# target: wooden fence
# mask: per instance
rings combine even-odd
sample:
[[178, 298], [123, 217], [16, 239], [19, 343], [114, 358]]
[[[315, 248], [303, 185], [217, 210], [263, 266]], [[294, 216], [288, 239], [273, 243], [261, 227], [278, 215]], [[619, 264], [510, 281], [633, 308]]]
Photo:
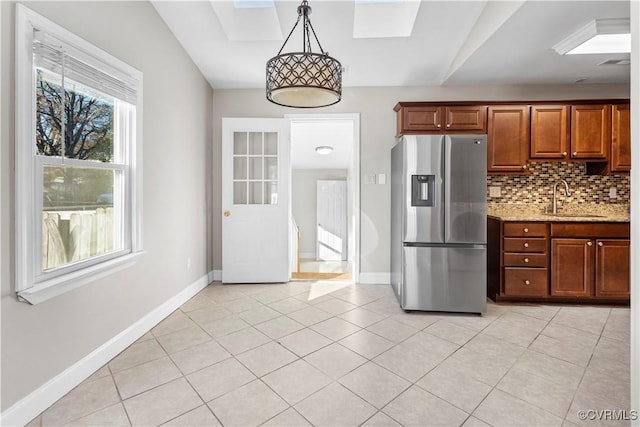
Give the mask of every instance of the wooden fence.
[[112, 251], [114, 246], [113, 217], [113, 207], [99, 208], [89, 211], [61, 212], [44, 212], [42, 228], [43, 232], [42, 246], [42, 269], [45, 270]]

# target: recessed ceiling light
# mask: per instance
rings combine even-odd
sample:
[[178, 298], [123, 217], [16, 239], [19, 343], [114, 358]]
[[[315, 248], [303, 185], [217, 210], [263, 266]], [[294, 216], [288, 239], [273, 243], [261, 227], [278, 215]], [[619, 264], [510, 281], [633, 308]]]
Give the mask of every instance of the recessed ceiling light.
[[629, 53], [631, 44], [630, 29], [630, 23], [629, 19], [598, 19], [592, 21], [553, 47], [556, 52], [562, 55], [569, 54], [592, 54], [615, 53]]
[[321, 155], [327, 155], [332, 153], [333, 149], [333, 147], [331, 146], [317, 146], [315, 149], [316, 152]]

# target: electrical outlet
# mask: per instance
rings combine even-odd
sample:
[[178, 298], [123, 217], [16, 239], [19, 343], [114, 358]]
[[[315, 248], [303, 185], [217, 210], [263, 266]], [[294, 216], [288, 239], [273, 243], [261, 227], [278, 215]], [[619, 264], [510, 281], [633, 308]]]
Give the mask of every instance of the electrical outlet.
[[492, 197], [501, 197], [501, 187], [499, 186], [490, 186], [489, 189], [489, 196]]
[[609, 197], [613, 199], [617, 198], [617, 188], [615, 187], [611, 187], [609, 190]]

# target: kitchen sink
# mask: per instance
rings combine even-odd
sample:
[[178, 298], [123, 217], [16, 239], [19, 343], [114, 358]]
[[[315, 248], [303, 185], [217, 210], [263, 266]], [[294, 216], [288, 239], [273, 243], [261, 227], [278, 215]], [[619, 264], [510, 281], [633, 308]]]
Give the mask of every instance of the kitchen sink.
[[606, 216], [602, 215], [592, 214], [578, 213], [545, 213], [543, 214], [547, 216], [558, 217], [562, 217], [573, 218], [577, 217], [582, 218], [602, 218]]

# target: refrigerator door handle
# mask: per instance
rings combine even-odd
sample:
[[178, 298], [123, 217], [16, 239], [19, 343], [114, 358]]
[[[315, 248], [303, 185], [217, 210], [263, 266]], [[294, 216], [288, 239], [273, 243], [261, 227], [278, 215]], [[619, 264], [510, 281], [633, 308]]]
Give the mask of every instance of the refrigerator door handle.
[[444, 150], [442, 170], [445, 185], [443, 197], [444, 205], [444, 216], [443, 220], [444, 234], [444, 243], [450, 242], [452, 233], [451, 226], [451, 220], [450, 216], [451, 210], [451, 175], [450, 171], [451, 153], [451, 137], [445, 134], [444, 139]]

